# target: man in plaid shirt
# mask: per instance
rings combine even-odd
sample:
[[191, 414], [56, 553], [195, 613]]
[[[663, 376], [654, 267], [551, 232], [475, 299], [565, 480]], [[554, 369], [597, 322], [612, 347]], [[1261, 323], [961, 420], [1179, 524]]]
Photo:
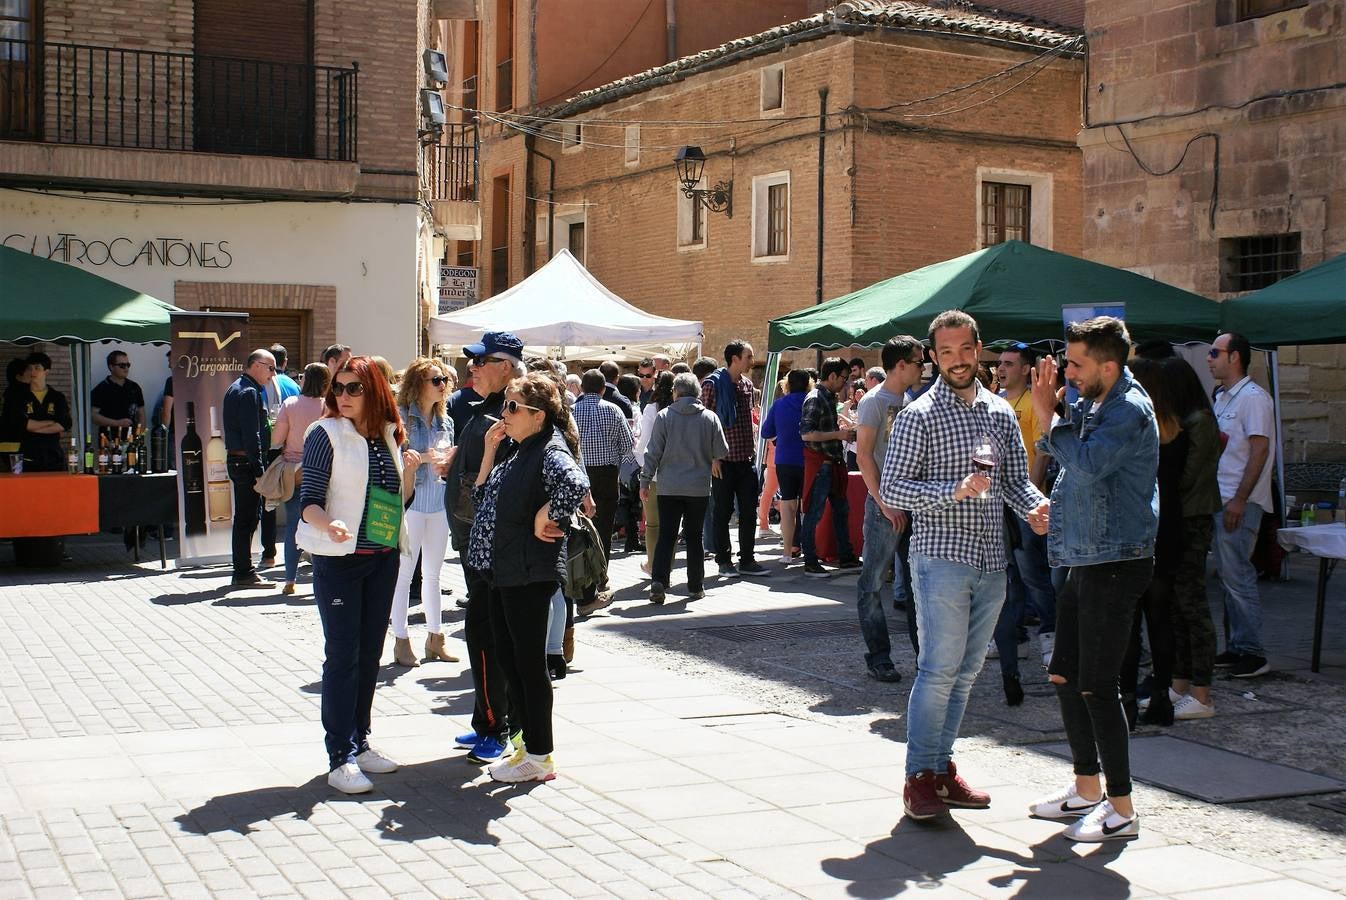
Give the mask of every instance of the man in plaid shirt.
[[855, 557], [849, 535], [849, 512], [843, 442], [856, 439], [855, 430], [839, 428], [837, 409], [837, 394], [845, 384], [850, 372], [850, 365], [839, 357], [825, 359], [820, 369], [818, 385], [803, 403], [800, 422], [800, 435], [805, 445], [806, 461], [811, 457], [817, 464], [815, 475], [804, 491], [801, 545], [805, 561], [804, 572], [811, 577], [827, 577], [830, 573], [818, 560], [815, 543], [815, 530], [829, 501], [839, 558], [838, 570], [858, 569], [862, 563]]
[[[749, 376], [754, 362], [753, 347], [745, 341], [736, 339], [727, 344], [724, 351], [725, 366], [718, 368], [702, 381], [701, 404], [720, 418], [728, 447], [728, 456], [719, 461], [712, 480], [713, 544], [721, 578], [735, 575], [764, 576], [769, 574], [768, 570], [755, 560], [755, 526], [758, 490], [752, 420], [754, 386]], [[739, 517], [739, 565], [735, 569], [729, 535], [729, 522], [736, 503]]]
[[582, 460], [591, 485], [591, 492], [596, 509], [594, 523], [602, 541], [605, 558], [610, 559], [612, 532], [618, 495], [620, 461], [634, 448], [634, 439], [626, 418], [616, 405], [603, 399], [602, 395], [607, 385], [605, 377], [598, 369], [590, 369], [583, 374], [581, 383], [582, 395], [575, 401], [572, 412], [580, 439]]
[[[910, 564], [920, 646], [918, 669], [909, 700], [904, 811], [915, 820], [946, 814], [946, 806], [985, 808], [990, 795], [971, 788], [957, 773], [951, 755], [972, 686], [981, 668], [1006, 592], [1003, 508], [1007, 505], [1042, 534], [1047, 530], [1048, 502], [1029, 479], [1027, 460], [1014, 411], [1006, 401], [980, 386], [976, 374], [982, 348], [975, 319], [958, 309], [939, 314], [929, 326], [930, 342], [941, 374], [932, 387], [896, 417], [881, 476], [880, 495], [885, 505], [913, 512]], [[999, 458], [991, 474], [974, 471], [973, 452], [982, 437], [989, 439]]]

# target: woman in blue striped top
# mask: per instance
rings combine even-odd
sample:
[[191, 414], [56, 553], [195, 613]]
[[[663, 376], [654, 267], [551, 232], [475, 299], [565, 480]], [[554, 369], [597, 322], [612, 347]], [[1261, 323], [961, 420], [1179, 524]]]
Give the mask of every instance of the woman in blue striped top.
[[329, 766], [328, 784], [345, 793], [364, 793], [373, 788], [366, 774], [395, 772], [397, 764], [368, 745], [373, 696], [399, 568], [398, 548], [405, 543], [404, 511], [413, 494], [420, 455], [413, 449], [399, 450], [405, 435], [388, 381], [368, 356], [352, 357], [335, 375], [325, 399], [325, 414], [311, 427], [304, 442], [301, 517], [296, 542], [313, 556], [314, 593], [325, 637], [321, 708]]

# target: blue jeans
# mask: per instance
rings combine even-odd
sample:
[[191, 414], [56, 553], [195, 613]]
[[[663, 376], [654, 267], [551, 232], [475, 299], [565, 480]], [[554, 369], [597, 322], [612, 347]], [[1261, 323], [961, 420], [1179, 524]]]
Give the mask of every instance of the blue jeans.
[[293, 583], [296, 579], [299, 560], [299, 551], [296, 544], [296, 530], [301, 517], [300, 502], [300, 493], [297, 484], [295, 490], [290, 499], [284, 502], [285, 522], [283, 541], [284, 569], [286, 583]]
[[946, 773], [973, 683], [985, 660], [986, 648], [1005, 598], [1006, 576], [1004, 570], [981, 572], [973, 567], [912, 552], [910, 561], [921, 648], [908, 708], [906, 773], [907, 777], [925, 770]]
[[564, 635], [567, 623], [567, 607], [565, 597], [559, 587], [551, 598], [548, 616], [546, 647], [546, 655], [562, 655]]
[[1256, 571], [1250, 560], [1257, 538], [1264, 512], [1259, 505], [1248, 501], [1240, 526], [1233, 532], [1226, 531], [1223, 521], [1223, 510], [1214, 513], [1214, 543], [1223, 589], [1225, 615], [1229, 630], [1227, 650], [1240, 654], [1264, 657], [1266, 654], [1261, 642], [1262, 614]]
[[867, 666], [892, 665], [891, 648], [882, 597], [882, 579], [886, 570], [894, 564], [899, 536], [872, 496], [866, 499], [863, 528], [864, 542], [864, 555], [857, 588], [857, 609], [861, 630], [867, 649], [865, 659]]
[[1051, 570], [1048, 564], [1046, 536], [1034, 533], [1026, 521], [1014, 516], [1014, 526], [1018, 531], [1018, 545], [1009, 556], [1007, 596], [994, 632], [994, 638], [1000, 657], [1001, 674], [1018, 676], [1019, 672], [1017, 652], [1019, 623], [1022, 619], [1025, 603], [1035, 610], [1040, 620], [1039, 634], [1054, 634], [1056, 625], [1056, 597]]
[[371, 728], [372, 706], [400, 562], [399, 553], [391, 551], [333, 557], [314, 554], [314, 592], [324, 636], [324, 660], [322, 670], [321, 719], [326, 735], [325, 739], [330, 770], [352, 761], [368, 747], [367, 738]]
[[820, 466], [805, 499], [802, 525], [801, 546], [806, 564], [818, 564], [815, 536], [816, 528], [821, 520], [825, 505], [830, 501], [832, 520], [839, 559], [844, 560], [854, 558], [854, 553], [850, 542], [848, 517], [849, 513], [848, 501], [844, 490], [833, 495], [831, 488], [833, 467], [840, 464], [833, 461], [827, 461]]

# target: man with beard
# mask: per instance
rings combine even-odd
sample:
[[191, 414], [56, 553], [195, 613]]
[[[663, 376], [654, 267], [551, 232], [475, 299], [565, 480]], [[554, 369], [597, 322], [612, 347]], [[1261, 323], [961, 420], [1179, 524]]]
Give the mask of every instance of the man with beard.
[[[911, 510], [913, 530], [909, 560], [920, 642], [916, 675], [909, 701], [904, 806], [907, 816], [920, 821], [946, 813], [946, 806], [985, 808], [991, 800], [987, 793], [971, 788], [958, 774], [951, 755], [973, 683], [984, 661], [986, 644], [994, 628], [1006, 591], [1003, 507], [1007, 505], [1041, 533], [1047, 529], [1047, 501], [1029, 479], [1027, 458], [1010, 404], [981, 386], [976, 376], [982, 348], [975, 319], [959, 309], [938, 314], [929, 327], [930, 342], [941, 374], [932, 387], [898, 414], [888, 445], [880, 483], [880, 501], [889, 508]], [[998, 463], [991, 471], [975, 471], [973, 453], [986, 440], [998, 451]]]
[[462, 348], [472, 374], [473, 389], [484, 399], [471, 403], [455, 433], [456, 453], [446, 478], [446, 513], [449, 519], [452, 548], [458, 552], [464, 572], [468, 597], [464, 625], [465, 636], [474, 687], [473, 731], [455, 739], [458, 746], [471, 749], [466, 759], [476, 764], [500, 760], [508, 748], [510, 730], [504, 674], [495, 647], [489, 611], [490, 584], [487, 573], [467, 566], [467, 548], [474, 517], [470, 494], [483, 460], [486, 432], [501, 416], [505, 390], [511, 379], [525, 375], [522, 341], [510, 332], [487, 332], [481, 342]]
[[[1056, 690], [1073, 761], [1074, 781], [1061, 791], [1030, 804], [1029, 814], [1038, 818], [1077, 819], [1063, 834], [1071, 840], [1093, 842], [1137, 837], [1140, 825], [1132, 803], [1129, 761], [1129, 729], [1118, 687], [1138, 600], [1151, 581], [1158, 516], [1159, 432], [1150, 398], [1125, 366], [1131, 344], [1124, 323], [1115, 317], [1101, 316], [1067, 326], [1066, 377], [1080, 393], [1080, 400], [1053, 420], [1061, 393], [1055, 388], [1056, 362], [1049, 356], [1039, 363], [1031, 394], [1037, 421], [1052, 424], [1037, 446], [1056, 460], [1061, 470], [1052, 489], [1048, 553], [1052, 566], [1068, 567], [1065, 583], [1057, 595], [1057, 637], [1048, 675]], [[1108, 785], [1105, 798], [1100, 782], [1100, 761]]]

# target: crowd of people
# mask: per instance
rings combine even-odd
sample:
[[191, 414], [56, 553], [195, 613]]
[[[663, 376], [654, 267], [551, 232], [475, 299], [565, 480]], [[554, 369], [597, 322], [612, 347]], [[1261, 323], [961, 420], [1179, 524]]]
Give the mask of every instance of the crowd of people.
[[[865, 669], [879, 683], [901, 681], [888, 636], [887, 607], [904, 613], [917, 664], [908, 707], [905, 812], [918, 821], [991, 800], [959, 776], [952, 753], [972, 686], [986, 659], [998, 659], [1006, 704], [1024, 703], [1019, 665], [1029, 626], [1056, 696], [1073, 758], [1074, 782], [1030, 806], [1032, 816], [1074, 820], [1065, 834], [1083, 842], [1135, 836], [1140, 823], [1132, 802], [1127, 737], [1138, 721], [1162, 725], [1216, 714], [1210, 686], [1217, 667], [1245, 679], [1268, 672], [1251, 549], [1270, 498], [1273, 426], [1270, 397], [1248, 377], [1250, 344], [1236, 333], [1219, 336], [1209, 353], [1214, 402], [1190, 365], [1162, 341], [1134, 348], [1123, 321], [1105, 316], [1067, 326], [1064, 364], [1019, 342], [1005, 347], [990, 367], [973, 317], [955, 309], [934, 318], [925, 340], [898, 334], [881, 347], [878, 366], [834, 357], [785, 374], [762, 421], [752, 345], [739, 339], [690, 365], [654, 355], [626, 374], [612, 361], [576, 374], [546, 359], [525, 359], [522, 341], [503, 331], [463, 348], [470, 378], [459, 388], [453, 366], [422, 356], [396, 372], [385, 360], [334, 344], [292, 380], [281, 345], [254, 351], [221, 402], [228, 472], [234, 490], [233, 585], [257, 588], [276, 561], [276, 508], [284, 509], [282, 593], [295, 594], [302, 552], [307, 553], [325, 640], [321, 708], [332, 787], [357, 794], [398, 764], [370, 744], [372, 698], [389, 625], [398, 666], [455, 660], [443, 633], [441, 570], [451, 547], [464, 573], [464, 637], [474, 690], [473, 729], [455, 742], [500, 782], [543, 781], [553, 778], [552, 687], [573, 657], [575, 620], [611, 602], [607, 573], [615, 534], [642, 560], [650, 604], [669, 603], [679, 545], [685, 556], [685, 600], [704, 598], [709, 559], [721, 584], [774, 574], [757, 559], [758, 542], [778, 520], [781, 564], [815, 578], [855, 570]], [[45, 382], [51, 363], [40, 351], [9, 367], [0, 447], [33, 471], [64, 468], [59, 436], [70, 427], [69, 403]], [[124, 353], [114, 353], [90, 403], [100, 429], [143, 422], [145, 404]], [[1230, 638], [1220, 654], [1206, 594], [1206, 558], [1215, 547]], [[863, 548], [852, 547], [848, 496], [853, 472], [864, 486]], [[417, 654], [407, 627], [413, 597], [425, 614], [424, 654]], [[828, 511], [835, 550], [822, 552], [818, 529]], [[1153, 662], [1149, 684], [1140, 681], [1142, 634]], [[171, 378], [160, 416], [171, 422]]]

